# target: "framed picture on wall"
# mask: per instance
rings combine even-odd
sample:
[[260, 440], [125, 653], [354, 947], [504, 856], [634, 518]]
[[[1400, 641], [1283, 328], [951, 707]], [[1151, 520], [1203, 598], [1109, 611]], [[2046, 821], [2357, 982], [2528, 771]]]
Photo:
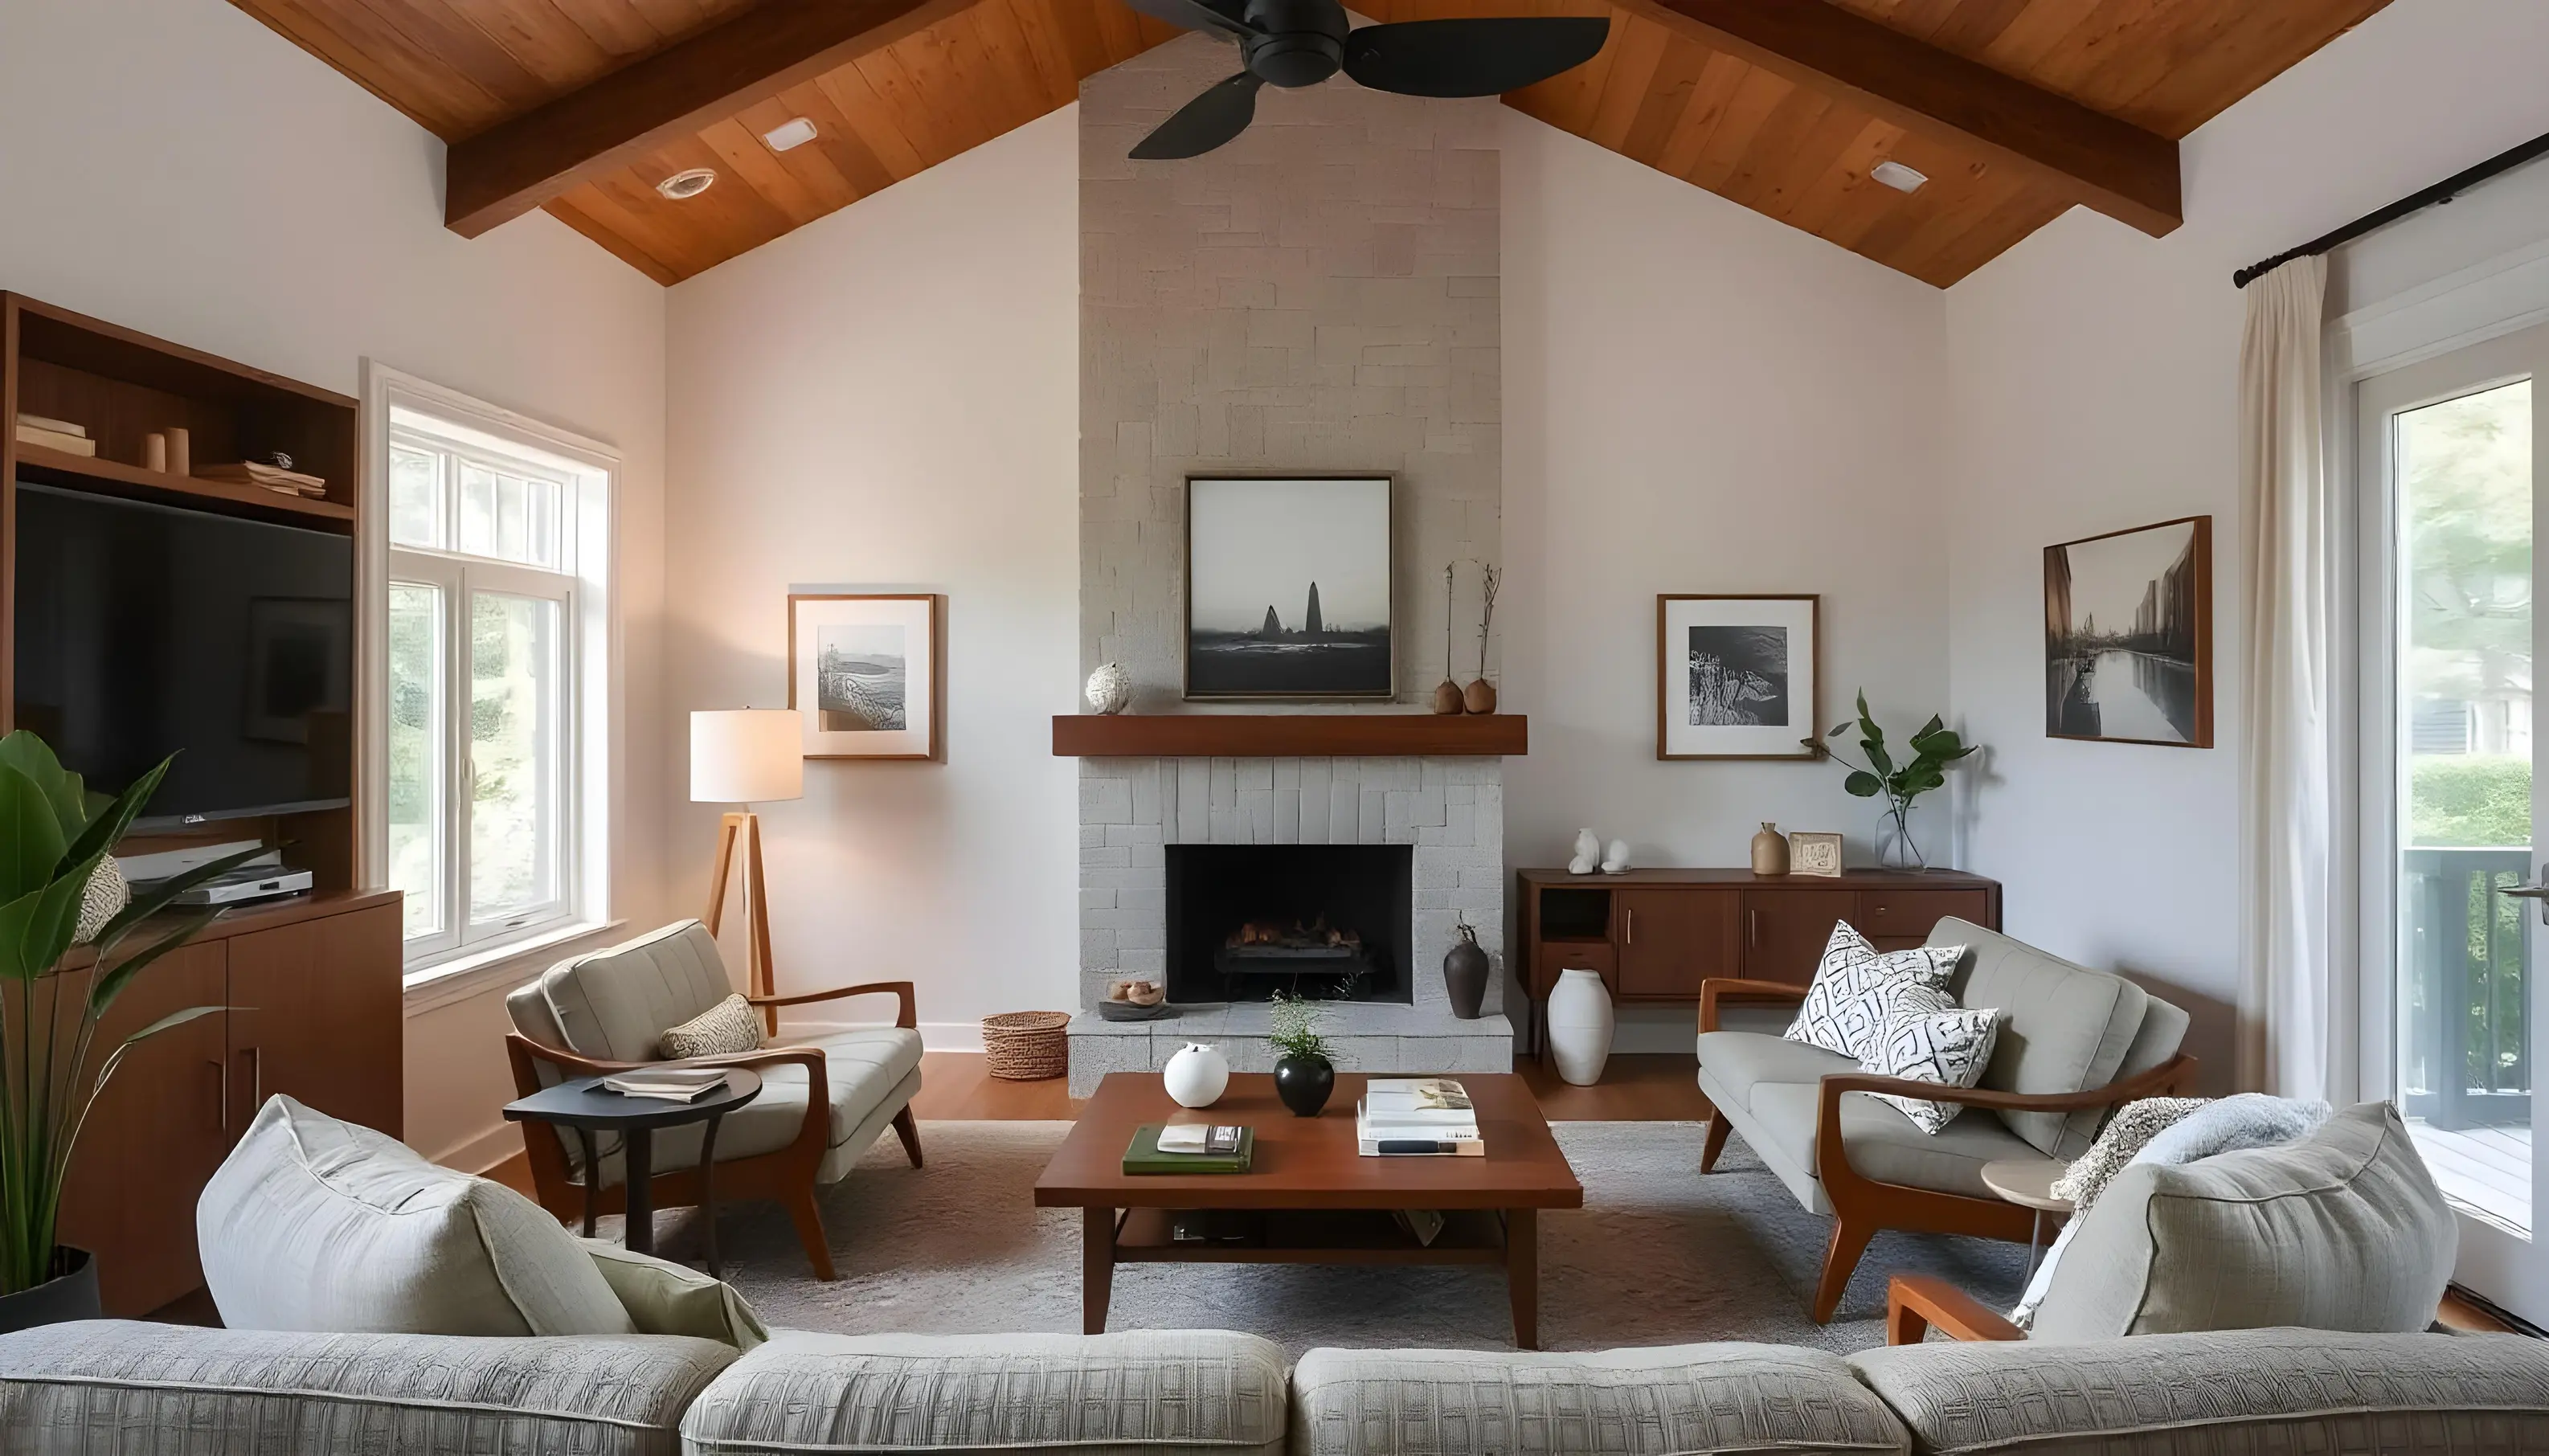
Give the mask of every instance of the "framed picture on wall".
[[1819, 721], [1819, 595], [1657, 595], [1657, 759], [1813, 759], [1816, 753], [1802, 741], [1816, 736]]
[[2210, 515], [2183, 518], [2050, 546], [2044, 551], [2046, 733], [2050, 737], [2203, 748], [2213, 747], [2211, 526]]
[[935, 594], [852, 594], [806, 593], [789, 595], [791, 707], [801, 713], [805, 758], [812, 759], [944, 760], [944, 595]]
[[1392, 477], [1370, 475], [1346, 477], [1190, 477], [1187, 482], [1185, 697], [1189, 699], [1389, 699], [1395, 695], [1393, 618]]

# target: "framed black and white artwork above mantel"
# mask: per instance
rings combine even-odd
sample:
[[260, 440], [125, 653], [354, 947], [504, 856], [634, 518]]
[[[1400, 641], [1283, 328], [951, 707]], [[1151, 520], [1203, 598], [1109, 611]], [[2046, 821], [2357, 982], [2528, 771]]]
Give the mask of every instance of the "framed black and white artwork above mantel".
[[1193, 476], [1186, 481], [1184, 698], [1191, 699], [1388, 700], [1395, 696], [1392, 476], [1373, 475]]
[[1713, 759], [1811, 760], [1816, 752], [1804, 742], [1819, 732], [1819, 595], [1657, 595], [1657, 759], [1664, 760]]

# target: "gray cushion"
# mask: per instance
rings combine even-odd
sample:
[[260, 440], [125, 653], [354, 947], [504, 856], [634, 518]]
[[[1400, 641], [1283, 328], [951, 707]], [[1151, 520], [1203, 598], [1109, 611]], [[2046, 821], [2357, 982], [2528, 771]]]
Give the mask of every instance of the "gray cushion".
[[491, 1456], [674, 1456], [681, 1413], [737, 1352], [709, 1340], [644, 1336], [496, 1339], [407, 1334], [320, 1334], [186, 1328], [131, 1321], [101, 1320], [49, 1325], [0, 1336], [0, 1450], [15, 1456], [211, 1456], [216, 1453], [267, 1456], [436, 1456], [463, 1452]]
[[198, 1198], [198, 1242], [207, 1284], [226, 1323], [235, 1328], [497, 1336], [631, 1333], [630, 1318], [585, 1251], [548, 1213], [503, 1185], [427, 1163], [408, 1147], [378, 1132], [331, 1119], [279, 1095], [270, 1099]]
[[1909, 1427], [1924, 1454], [2092, 1452], [2100, 1456], [2458, 1456], [2549, 1450], [2549, 1343], [2514, 1335], [2358, 1334], [2277, 1329], [2228, 1333], [2154, 1335], [2088, 1345], [1928, 1343], [1864, 1351], [1848, 1362]]
[[723, 1281], [672, 1261], [633, 1251], [608, 1239], [581, 1239], [582, 1243], [607, 1283], [628, 1313], [637, 1333], [679, 1335], [715, 1340], [743, 1352], [767, 1341], [770, 1332], [740, 1293]]
[[[1979, 1198], [1996, 1198], [1980, 1179], [1983, 1164], [1999, 1159], [2035, 1157], [2034, 1150], [1999, 1122], [1986, 1117], [1961, 1116], [1935, 1135], [1925, 1132], [1899, 1109], [1866, 1093], [1847, 1093], [1841, 1098], [1841, 1117], [1844, 1148], [1852, 1168], [1864, 1177], [1895, 1184]], [[1757, 1131], [1747, 1138], [1769, 1162], [1768, 1148], [1777, 1147], [1782, 1159], [1815, 1168], [1819, 1086], [1775, 1082], [1754, 1087], [1747, 1112]], [[1810, 1193], [1799, 1189], [1801, 1202], [1821, 1213], [1831, 1211], [1818, 1182]]]
[[[826, 1053], [825, 1078], [831, 1112], [825, 1158], [817, 1181], [830, 1182], [842, 1177], [920, 1087], [921, 1039], [914, 1029], [863, 1028], [784, 1044], [818, 1047]], [[807, 1095], [807, 1075], [802, 1064], [760, 1068], [764, 1088], [754, 1101], [725, 1116], [718, 1129], [715, 1152], [719, 1163], [776, 1151], [794, 1141], [802, 1128]], [[655, 1135], [650, 1155], [658, 1172], [697, 1164], [706, 1129], [696, 1124], [664, 1130]], [[596, 1139], [604, 1187], [616, 1186], [624, 1176], [616, 1138]], [[572, 1134], [564, 1138], [571, 1173], [581, 1179], [581, 1150]]]
[[[2088, 969], [1952, 916], [1936, 923], [1929, 939], [1932, 946], [1964, 945], [1969, 951], [1948, 984], [1958, 1005], [1995, 1008], [2004, 1014], [1992, 1059], [1978, 1086], [2028, 1094], [2065, 1094], [2109, 1085], [2133, 1046], [2150, 998], [2138, 986], [2119, 976]], [[2071, 1113], [2005, 1113], [2000, 1119], [2040, 1153], [2068, 1159], [2086, 1150], [2107, 1111], [2101, 1108]]]
[[695, 1453], [829, 1453], [958, 1449], [1105, 1456], [1211, 1451], [1281, 1453], [1286, 1429], [1284, 1359], [1280, 1348], [1257, 1336], [1220, 1331], [1180, 1330], [1093, 1335], [853, 1336], [784, 1331], [733, 1365], [702, 1394], [682, 1422], [686, 1449]]
[[2030, 1328], [2039, 1341], [2088, 1340], [2122, 1335], [2287, 1325], [2361, 1331], [2415, 1331], [2427, 1327], [2454, 1268], [2457, 1222], [2414, 1148], [2397, 1112], [2387, 1104], [2365, 1104], [2337, 1114], [2308, 1138], [2288, 1145], [2225, 1152], [2181, 1166], [2131, 1165], [2110, 1183], [2071, 1237]]
[[1702, 1033], [1697, 1040], [1698, 1063], [1708, 1082], [1742, 1094], [1739, 1100], [1748, 1107], [1752, 1089], [1763, 1083], [1814, 1084], [1826, 1075], [1860, 1071], [1857, 1059], [1778, 1036], [1740, 1031]]
[[1716, 1343], [1580, 1353], [1312, 1349], [1293, 1372], [1294, 1456], [1675, 1456], [1744, 1452], [1902, 1452], [1908, 1450], [1906, 1431], [1837, 1356], [1816, 1350], [1761, 1344]]
[[635, 1062], [657, 1060], [662, 1032], [708, 1011], [733, 991], [713, 938], [697, 919], [678, 922], [631, 941], [565, 960], [542, 974], [538, 986], [568, 1049], [590, 1058]]

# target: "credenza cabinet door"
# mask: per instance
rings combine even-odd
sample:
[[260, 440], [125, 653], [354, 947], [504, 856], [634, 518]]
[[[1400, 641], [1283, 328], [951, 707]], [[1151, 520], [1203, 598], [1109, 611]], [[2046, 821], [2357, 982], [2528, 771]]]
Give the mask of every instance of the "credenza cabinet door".
[[1854, 895], [1818, 890], [1749, 890], [1743, 894], [1742, 973], [1746, 978], [1805, 984], [1811, 981], [1836, 923], [1854, 912]]
[[1951, 916], [1987, 926], [1990, 916], [1990, 896], [1986, 890], [1888, 889], [1861, 891], [1853, 924], [1882, 950], [1925, 943], [1937, 921]]
[[[97, 1252], [104, 1313], [121, 1319], [146, 1316], [201, 1285], [194, 1217], [198, 1195], [226, 1154], [237, 1128], [225, 1125], [225, 1014], [217, 1011], [134, 1046], [97, 1100], [76, 1147], [57, 1228], [58, 1241]], [[160, 1018], [190, 1008], [225, 1004], [225, 944], [216, 942], [184, 946], [139, 972], [102, 1021], [88, 1064], [90, 1078], [121, 1041]], [[81, 970], [59, 976], [64, 1056], [91, 974]]]
[[1624, 889], [1615, 893], [1613, 936], [1617, 952], [1616, 993], [1623, 998], [1696, 999], [1703, 979], [1732, 973], [1735, 962], [1733, 937], [1737, 896], [1702, 889]]
[[279, 1092], [330, 1116], [399, 1137], [403, 1135], [403, 1020], [400, 979], [379, 969], [400, 964], [400, 907], [393, 903], [230, 938], [229, 970], [232, 1006], [229, 1043], [234, 1123], [241, 1128], [267, 1098]]

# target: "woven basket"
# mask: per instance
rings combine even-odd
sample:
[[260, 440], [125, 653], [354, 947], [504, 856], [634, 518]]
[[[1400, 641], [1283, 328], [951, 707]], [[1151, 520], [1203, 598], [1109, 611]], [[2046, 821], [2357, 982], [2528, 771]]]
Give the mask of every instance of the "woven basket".
[[1068, 1012], [1018, 1012], [984, 1018], [983, 1036], [990, 1075], [1006, 1080], [1040, 1080], [1064, 1076], [1068, 1070]]

